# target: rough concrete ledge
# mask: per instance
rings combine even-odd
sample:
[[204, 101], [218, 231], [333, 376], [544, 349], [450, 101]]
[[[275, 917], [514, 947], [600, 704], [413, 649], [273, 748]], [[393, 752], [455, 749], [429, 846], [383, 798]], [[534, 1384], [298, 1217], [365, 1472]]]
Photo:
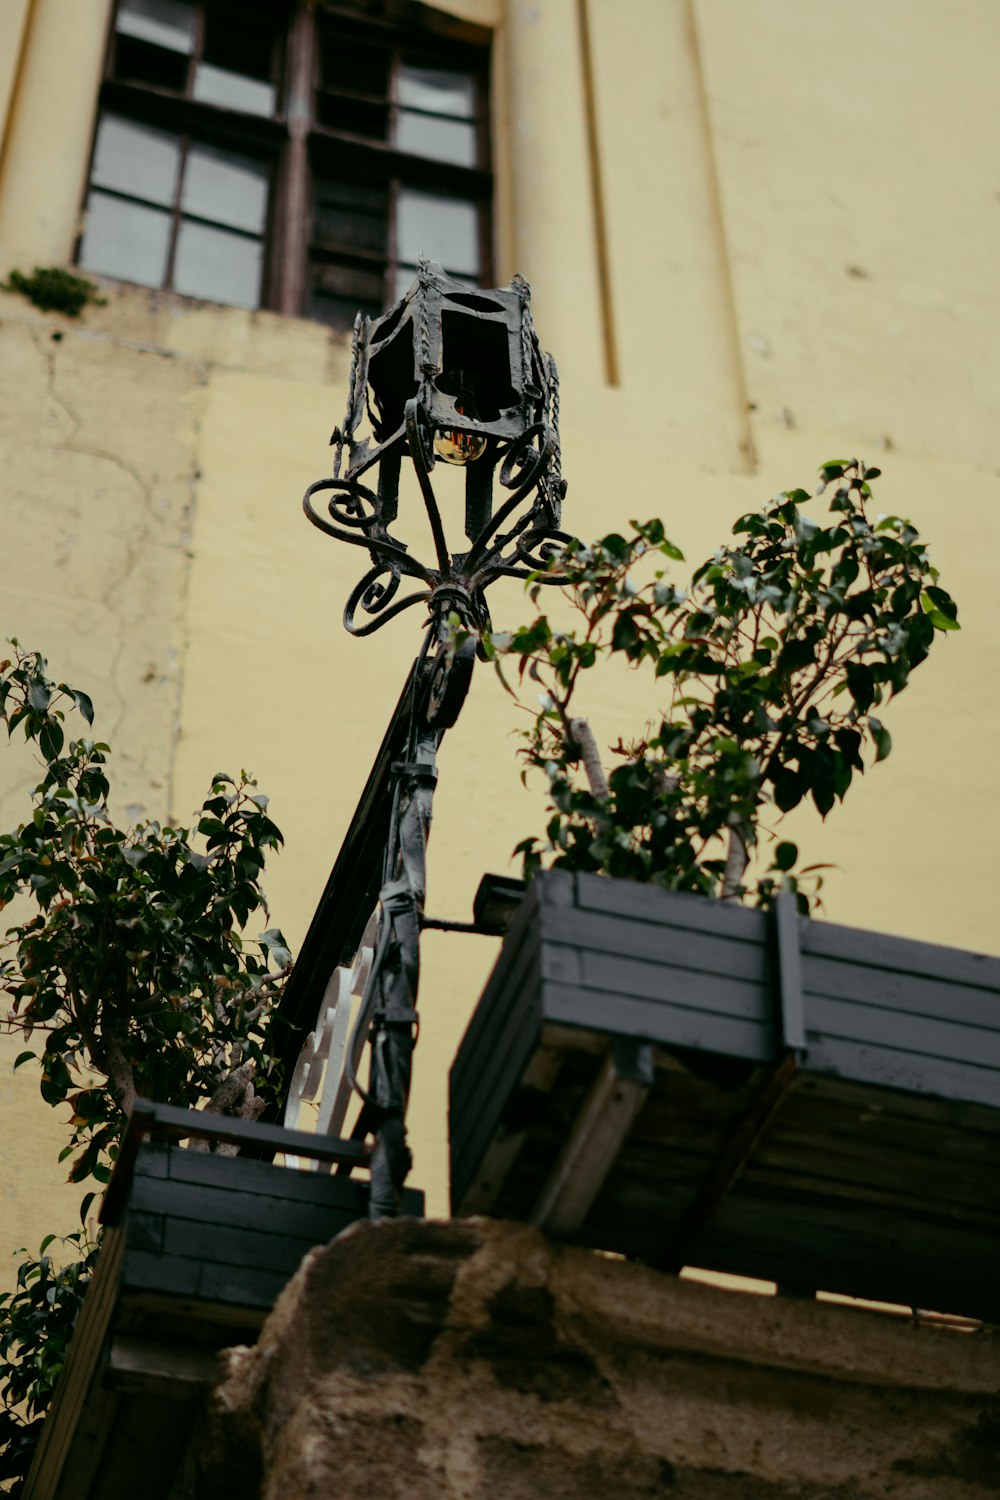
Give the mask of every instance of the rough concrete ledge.
[[379, 1500], [535, 1500], [546, 1493], [558, 1500], [635, 1500], [655, 1494], [686, 1500], [968, 1500], [997, 1495], [1000, 1482], [1000, 1337], [924, 1328], [857, 1309], [720, 1290], [549, 1242], [524, 1225], [473, 1221], [360, 1224], [308, 1256], [276, 1306], [255, 1349], [232, 1349], [177, 1498], [240, 1495], [242, 1500], [357, 1500], [377, 1493]]

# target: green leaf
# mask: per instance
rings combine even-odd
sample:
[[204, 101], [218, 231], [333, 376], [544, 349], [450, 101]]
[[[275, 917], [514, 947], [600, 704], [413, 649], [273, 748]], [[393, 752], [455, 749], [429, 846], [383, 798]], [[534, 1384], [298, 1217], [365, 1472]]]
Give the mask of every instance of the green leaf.
[[848, 662], [845, 671], [848, 687], [859, 712], [865, 712], [875, 699], [875, 684], [870, 668], [862, 662]]
[[291, 961], [291, 953], [280, 930], [272, 927], [259, 935], [259, 942], [265, 948], [278, 969], [284, 969]]
[[93, 725], [94, 709], [91, 698], [87, 693], [63, 683], [59, 685], [60, 690], [72, 697], [76, 707], [89, 725]]
[[795, 843], [788, 841], [780, 842], [775, 850], [771, 868], [785, 872], [789, 871], [794, 865], [798, 858], [798, 849]]
[[47, 713], [51, 699], [51, 692], [44, 680], [33, 678], [28, 680], [27, 689], [27, 697], [30, 707], [39, 713]]
[[[924, 612], [936, 630], [953, 631], [961, 628], [957, 620], [957, 609], [950, 597], [941, 590], [928, 588], [921, 598], [921, 604]], [[937, 603], [939, 596], [942, 602]]]
[[892, 747], [892, 741], [888, 729], [877, 719], [869, 717], [868, 726], [876, 747], [876, 763], [885, 760], [890, 754]]
[[34, 1059], [37, 1055], [31, 1051], [24, 1051], [18, 1055], [14, 1062], [12, 1070], [15, 1070], [28, 1060]]

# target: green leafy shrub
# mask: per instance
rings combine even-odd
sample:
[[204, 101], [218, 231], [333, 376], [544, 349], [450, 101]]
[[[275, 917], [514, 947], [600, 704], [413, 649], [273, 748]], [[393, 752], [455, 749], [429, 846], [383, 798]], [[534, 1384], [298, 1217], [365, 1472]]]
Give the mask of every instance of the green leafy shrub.
[[[800, 871], [798, 848], [788, 840], [773, 841], [765, 869], [746, 885], [748, 865], [766, 825], [810, 798], [824, 819], [869, 764], [885, 760], [892, 746], [882, 709], [926, 657], [936, 633], [958, 630], [957, 613], [914, 526], [896, 515], [871, 517], [872, 486], [880, 472], [855, 461], [824, 464], [818, 494], [834, 489], [825, 525], [808, 515], [809, 492], [793, 489], [735, 522], [735, 543], [719, 548], [681, 588], [668, 577], [669, 565], [684, 560], [657, 519], [588, 546], [572, 542], [553, 559], [580, 624], [569, 630], [555, 628], [546, 615], [488, 644], [503, 682], [508, 664], [543, 690], [523, 752], [527, 764], [548, 778], [550, 810], [545, 841], [531, 836], [518, 845], [529, 874], [543, 863], [768, 904], [779, 884], [798, 892], [800, 908], [808, 911], [821, 883], [817, 865]], [[640, 740], [613, 746], [616, 764], [607, 777], [582, 774], [587, 731], [575, 721], [588, 673], [603, 659], [616, 656], [649, 673], [668, 701]], [[536, 606], [542, 590], [536, 581], [530, 593]]]
[[[252, 942], [241, 935], [252, 915], [268, 910], [260, 881], [267, 853], [282, 844], [281, 832], [267, 814], [267, 801], [248, 775], [216, 774], [192, 830], [148, 820], [126, 829], [116, 824], [109, 809], [109, 746], [88, 736], [66, 739], [66, 716], [78, 716], [89, 731], [95, 711], [87, 693], [49, 678], [46, 659], [12, 641], [14, 656], [0, 662], [0, 717], [12, 738], [19, 730], [38, 754], [43, 773], [30, 798], [30, 817], [12, 832], [0, 834], [0, 904], [25, 913], [0, 946], [0, 992], [8, 1001], [3, 1023], [29, 1043], [13, 1066], [39, 1065], [41, 1094], [49, 1105], [69, 1105], [69, 1138], [59, 1160], [70, 1159], [69, 1181], [95, 1185], [82, 1199], [81, 1220], [111, 1173], [125, 1121], [137, 1096], [255, 1119], [263, 1106], [254, 1084], [271, 1065], [266, 1026], [288, 972], [290, 955], [280, 930], [270, 927]], [[57, 1272], [45, 1252], [20, 1266], [17, 1291], [0, 1310], [0, 1478], [23, 1476], [86, 1285], [96, 1249], [73, 1236], [80, 1257]]]

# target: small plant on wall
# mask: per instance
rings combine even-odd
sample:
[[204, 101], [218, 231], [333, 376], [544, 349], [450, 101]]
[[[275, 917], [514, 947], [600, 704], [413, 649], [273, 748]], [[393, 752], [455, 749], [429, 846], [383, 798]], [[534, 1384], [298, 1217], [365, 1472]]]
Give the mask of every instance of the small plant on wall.
[[[822, 883], [818, 865], [801, 869], [795, 843], [765, 835], [783, 815], [809, 799], [825, 819], [866, 767], [886, 759], [892, 744], [883, 709], [926, 658], [937, 633], [958, 630], [956, 605], [942, 588], [919, 534], [909, 521], [894, 515], [872, 516], [872, 487], [880, 471], [855, 460], [823, 465], [817, 495], [831, 495], [825, 521], [809, 515], [813, 495], [795, 488], [735, 522], [733, 537], [679, 586], [670, 568], [684, 559], [657, 519], [587, 545], [571, 542], [550, 563], [565, 582], [576, 624], [560, 629], [544, 613], [509, 635], [494, 635], [488, 647], [507, 690], [514, 666], [520, 693], [531, 683], [538, 697], [521, 754], [547, 778], [550, 806], [545, 838], [528, 837], [518, 845], [528, 875], [542, 865], [656, 883], [669, 888], [768, 905], [779, 886], [797, 892], [800, 909], [808, 913]], [[607, 774], [583, 714], [590, 672], [609, 656], [622, 658], [651, 679], [645, 692], [662, 694], [662, 713], [639, 738], [609, 747], [615, 763]], [[536, 581], [529, 590], [536, 605], [542, 590]]]
[[[110, 1177], [124, 1126], [136, 1096], [252, 1119], [262, 1107], [254, 1082], [269, 1064], [265, 1025], [287, 975], [290, 956], [279, 929], [269, 928], [251, 942], [241, 935], [254, 913], [268, 911], [260, 882], [266, 855], [283, 841], [252, 778], [217, 773], [192, 830], [148, 821], [123, 829], [109, 811], [109, 746], [88, 736], [95, 712], [87, 693], [51, 679], [43, 656], [12, 643], [12, 656], [0, 662], [0, 716], [11, 738], [20, 731], [36, 751], [42, 769], [25, 823], [0, 837], [0, 904], [19, 916], [0, 948], [0, 992], [7, 1001], [2, 1021], [27, 1044], [13, 1065], [38, 1067], [44, 1101], [68, 1109], [67, 1142], [59, 1158], [68, 1162], [69, 1181], [85, 1187], [80, 1220], [86, 1224], [94, 1199]], [[15, 1292], [0, 1296], [0, 1478], [19, 1486], [26, 1473], [92, 1270], [97, 1247], [84, 1233], [63, 1239], [58, 1261], [52, 1254], [53, 1235], [18, 1268]], [[68, 740], [66, 719], [76, 718], [88, 733]]]

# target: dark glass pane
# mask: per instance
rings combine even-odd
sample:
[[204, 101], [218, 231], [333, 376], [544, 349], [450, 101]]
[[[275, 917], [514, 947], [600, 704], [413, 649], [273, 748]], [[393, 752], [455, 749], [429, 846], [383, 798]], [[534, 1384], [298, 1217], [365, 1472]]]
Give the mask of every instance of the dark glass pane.
[[148, 286], [160, 287], [165, 279], [172, 216], [163, 210], [109, 196], [98, 191], [91, 191], [88, 202], [78, 264], [84, 269]]
[[453, 163], [471, 168], [477, 164], [478, 154], [477, 128], [474, 124], [436, 117], [402, 109], [398, 112], [395, 144], [402, 150], [434, 160]]
[[268, 194], [268, 166], [260, 160], [214, 146], [191, 144], [187, 155], [180, 206], [189, 213], [255, 233], [261, 233], [265, 228]]
[[360, 302], [355, 298], [343, 296], [314, 289], [309, 298], [308, 317], [325, 324], [335, 331], [348, 333], [353, 327], [356, 315], [359, 311], [373, 318], [379, 316], [382, 310], [381, 301]]
[[91, 180], [94, 185], [112, 189], [161, 204], [172, 205], [175, 199], [180, 158], [180, 140], [176, 134], [106, 112], [101, 118], [98, 129]]
[[255, 309], [259, 304], [263, 249], [261, 242], [198, 223], [183, 221], [179, 229], [173, 276], [174, 289], [184, 294], [226, 304]]
[[466, 120], [474, 119], [476, 112], [476, 94], [475, 77], [471, 73], [405, 63], [400, 66], [398, 81], [398, 102], [402, 106], [437, 114], [454, 116]]
[[349, 179], [318, 179], [315, 184], [313, 234], [316, 239], [329, 241], [342, 248], [368, 251], [384, 255], [386, 251], [388, 200], [387, 186], [382, 183], [363, 183]]
[[451, 268], [457, 275], [477, 277], [480, 269], [479, 238], [479, 210], [474, 202], [403, 187], [397, 197], [396, 252], [398, 259], [412, 265], [422, 256]]
[[127, 36], [120, 36], [116, 42], [114, 71], [117, 78], [181, 92], [185, 89], [187, 80], [188, 58], [183, 53], [152, 45]]
[[202, 60], [212, 65], [251, 78], [274, 81], [275, 6], [271, 5], [248, 4], [246, 0], [209, 0], [206, 10], [206, 34]]
[[355, 315], [359, 310], [374, 317], [381, 313], [384, 300], [384, 278], [382, 269], [326, 259], [313, 261], [310, 270], [309, 316], [337, 330], [348, 330], [353, 326]]
[[120, 0], [116, 17], [116, 30], [120, 35], [130, 37], [187, 55], [194, 51], [196, 7], [190, 0]]
[[244, 0], [210, 0], [206, 12], [206, 33], [203, 54], [195, 76], [194, 96], [206, 102], [263, 116], [273, 115], [277, 99], [275, 83], [275, 11], [273, 6], [247, 5]]
[[317, 97], [317, 112], [319, 123], [327, 128], [379, 140], [386, 140], [388, 127], [388, 106], [354, 100], [330, 93], [318, 92]]
[[320, 52], [320, 83], [323, 88], [342, 88], [387, 99], [389, 91], [389, 55], [387, 49], [357, 43], [352, 39], [325, 31], [321, 33]]

